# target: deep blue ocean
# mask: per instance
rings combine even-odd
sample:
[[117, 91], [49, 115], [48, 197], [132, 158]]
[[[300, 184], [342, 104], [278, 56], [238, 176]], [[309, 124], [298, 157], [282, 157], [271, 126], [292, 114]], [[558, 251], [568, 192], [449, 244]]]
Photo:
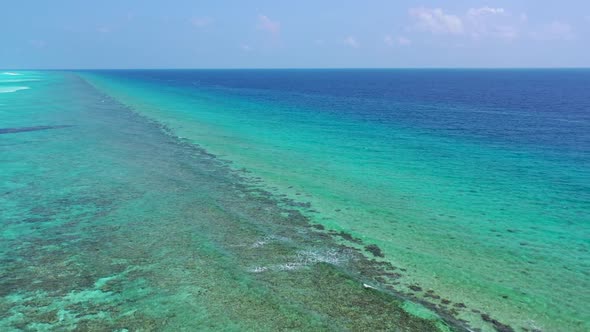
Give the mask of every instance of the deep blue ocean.
[[195, 88], [217, 88], [239, 96], [289, 104], [301, 105], [341, 116], [350, 116], [360, 120], [401, 125], [445, 134], [484, 140], [499, 144], [521, 144], [544, 149], [553, 149], [570, 152], [575, 156], [582, 152], [587, 153], [590, 146], [590, 132], [588, 128], [590, 101], [588, 90], [590, 86], [590, 69], [540, 69], [460, 70], [452, 69], [416, 70], [350, 69], [310, 70], [160, 70], [100, 71], [105, 74], [128, 79], [134, 79], [173, 86]]

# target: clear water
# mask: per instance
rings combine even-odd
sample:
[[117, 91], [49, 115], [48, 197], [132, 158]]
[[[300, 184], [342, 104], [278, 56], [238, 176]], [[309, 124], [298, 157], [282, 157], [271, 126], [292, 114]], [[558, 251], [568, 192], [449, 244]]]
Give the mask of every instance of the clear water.
[[389, 295], [383, 290], [363, 287], [363, 282], [371, 283], [371, 279], [360, 275], [358, 271], [370, 271], [370, 275], [391, 274], [392, 267], [367, 260], [360, 252], [337, 243], [311, 226], [309, 220], [296, 210], [297, 204], [257, 188], [253, 179], [231, 170], [226, 163], [189, 143], [173, 136], [159, 124], [139, 115], [71, 73], [22, 73], [40, 79], [26, 89], [3, 94], [0, 98], [0, 221], [0, 331], [166, 331], [225, 330], [248, 331], [305, 330], [401, 330], [405, 331], [450, 330], [455, 323], [405, 299]]
[[[58, 125], [73, 126], [1, 135], [3, 154], [3, 210], [7, 283], [3, 303], [10, 309], [2, 322], [10, 327], [28, 324], [69, 327], [93, 324], [122, 328], [122, 324], [152, 324], [157, 328], [173, 329], [198, 324], [212, 328], [395, 329], [431, 330], [437, 328], [497, 330], [587, 331], [590, 327], [589, 263], [590, 147], [590, 70], [517, 70], [513, 71], [407, 70], [245, 71], [111, 71], [72, 73], [27, 73], [44, 80], [26, 82], [31, 89], [0, 94], [1, 128]], [[54, 321], [39, 323], [33, 318], [51, 312]], [[377, 293], [362, 287], [362, 281], [380, 289]]]

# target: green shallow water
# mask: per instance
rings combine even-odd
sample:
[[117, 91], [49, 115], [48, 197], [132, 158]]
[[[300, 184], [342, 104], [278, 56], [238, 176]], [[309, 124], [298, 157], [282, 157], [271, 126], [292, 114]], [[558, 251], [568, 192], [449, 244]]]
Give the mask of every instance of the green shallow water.
[[257, 187], [299, 202], [299, 210], [313, 222], [343, 236], [334, 236], [339, 243], [361, 249], [371, 258], [371, 253], [363, 248], [370, 244], [378, 245], [385, 257], [381, 259], [398, 268], [395, 276], [363, 275], [403, 296], [430, 303], [439, 313], [467, 321], [471, 327], [489, 331], [507, 329], [555, 331], [583, 331], [589, 329], [588, 226], [588, 172], [583, 166], [562, 158], [560, 154], [517, 146], [485, 145], [466, 139], [461, 140], [403, 127], [395, 128], [332, 117], [322, 113], [301, 112], [297, 107], [277, 101], [253, 101], [227, 91], [211, 89], [187, 90], [176, 87], [116, 79], [101, 74], [83, 74], [92, 84], [140, 113], [166, 125], [172, 133], [202, 147], [224, 160], [231, 161], [230, 168], [258, 180]]
[[[22, 74], [40, 80], [26, 83], [29, 88], [0, 94], [0, 121], [2, 129], [41, 126], [68, 126], [0, 135], [0, 238], [0, 331], [56, 331], [73, 330], [85, 331], [278, 330], [388, 330], [407, 331], [460, 330], [462, 323], [448, 316], [444, 320], [378, 280], [399, 278], [400, 268], [368, 258], [350, 243], [344, 245], [311, 224], [305, 213], [306, 202], [261, 189], [259, 179], [231, 168], [229, 163], [173, 135], [169, 128], [138, 114], [73, 74], [52, 72]], [[362, 282], [373, 285], [381, 290], [364, 288]]]

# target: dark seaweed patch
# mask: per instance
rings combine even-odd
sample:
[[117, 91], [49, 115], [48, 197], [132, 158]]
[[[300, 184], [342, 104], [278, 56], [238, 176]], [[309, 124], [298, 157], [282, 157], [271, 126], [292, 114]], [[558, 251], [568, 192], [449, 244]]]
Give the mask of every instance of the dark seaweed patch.
[[481, 318], [486, 322], [487, 322], [491, 323], [498, 332], [514, 332], [513, 328], [507, 325], [503, 324], [495, 319], [494, 319], [487, 314], [481, 314]]
[[410, 285], [409, 288], [414, 291], [417, 292], [421, 292], [422, 290], [422, 288], [416, 285]]
[[37, 131], [53, 129], [58, 129], [62, 128], [71, 127], [71, 125], [56, 125], [52, 126], [35, 126], [27, 127], [5, 128], [0, 128], [0, 134], [7, 134], [25, 132]]
[[337, 232], [332, 230], [328, 233], [331, 235], [340, 237], [345, 240], [359, 244], [362, 244], [362, 240], [358, 238], [353, 237], [352, 235], [343, 231]]
[[370, 245], [365, 246], [365, 249], [377, 257], [384, 257], [384, 255], [381, 250], [378, 246], [374, 244], [370, 244]]

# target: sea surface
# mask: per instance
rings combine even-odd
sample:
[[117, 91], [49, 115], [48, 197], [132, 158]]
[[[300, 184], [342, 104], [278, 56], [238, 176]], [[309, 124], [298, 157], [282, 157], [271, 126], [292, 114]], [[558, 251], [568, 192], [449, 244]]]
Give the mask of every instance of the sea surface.
[[459, 70], [384, 70], [328, 70], [116, 70], [94, 71], [0, 71], [0, 330], [130, 330], [252, 330], [528, 331], [590, 331], [590, 69]]

